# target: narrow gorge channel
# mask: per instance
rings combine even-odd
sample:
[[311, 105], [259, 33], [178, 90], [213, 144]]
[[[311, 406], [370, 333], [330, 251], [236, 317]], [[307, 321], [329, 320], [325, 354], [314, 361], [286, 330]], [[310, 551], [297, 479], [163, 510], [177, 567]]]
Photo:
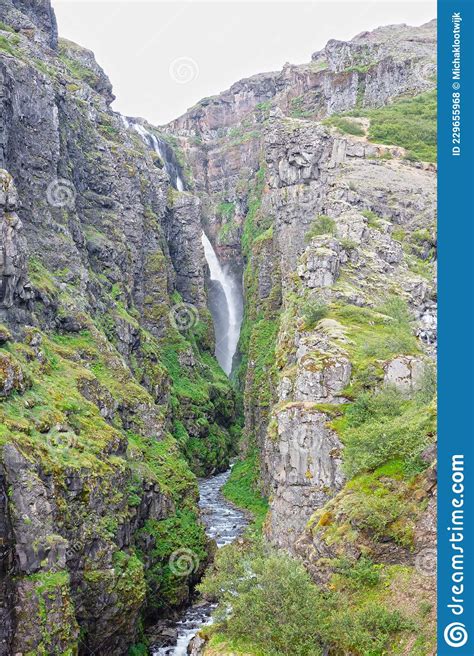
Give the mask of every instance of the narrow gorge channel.
[[[165, 110], [172, 93], [160, 77], [171, 49], [150, 58], [149, 85], [136, 78], [135, 104], [114, 109], [113, 85], [90, 50], [59, 36], [51, 0], [0, 0], [0, 656], [28, 655], [99, 656], [325, 656], [436, 656], [436, 345], [437, 341], [436, 228], [436, 20], [412, 27], [404, 9], [399, 24], [382, 26], [343, 42], [335, 36], [301, 63], [239, 80], [217, 95], [204, 97], [166, 125], [149, 115], [143, 101]], [[147, 26], [176, 30], [173, 48], [189, 33], [205, 44], [212, 24], [201, 11], [187, 33], [184, 28], [191, 11], [168, 23], [158, 2], [155, 20], [129, 22], [122, 38], [109, 11], [104, 35], [118, 43], [129, 64], [137, 52], [131, 41]], [[76, 24], [96, 29], [93, 4], [73, 3], [85, 16]], [[314, 15], [314, 42], [320, 41], [320, 16]]]
[[[230, 377], [232, 372], [243, 319], [243, 290], [242, 283], [229, 263], [222, 265], [212, 244], [203, 229], [201, 237], [201, 242], [209, 273], [207, 303], [212, 316], [215, 336], [215, 356], [226, 375]], [[218, 549], [233, 542], [243, 531], [248, 522], [248, 516], [224, 498], [222, 490], [231, 473], [231, 467], [224, 472], [199, 480], [199, 507], [208, 537], [216, 542]], [[210, 622], [215, 605], [209, 602], [199, 600], [186, 607], [177, 619], [165, 620], [158, 640], [151, 648], [151, 655], [156, 656], [186, 656], [191, 648], [193, 653], [197, 653], [198, 647], [192, 648], [192, 643], [199, 630]], [[138, 123], [132, 123], [126, 117], [122, 117], [125, 127], [135, 129], [147, 146], [151, 147], [161, 160], [172, 185], [179, 192], [185, 191], [182, 172], [174, 154], [169, 145]]]
[[[218, 549], [231, 543], [242, 533], [248, 522], [247, 515], [225, 499], [222, 493], [222, 488], [230, 477], [231, 469], [225, 472], [200, 481], [199, 485], [200, 497], [199, 505], [208, 537], [216, 541]], [[151, 650], [152, 656], [184, 656], [188, 653], [188, 647], [200, 628], [209, 623], [215, 606], [210, 603], [199, 601], [186, 608], [178, 620], [168, 622], [162, 634], [160, 645], [155, 644]]]

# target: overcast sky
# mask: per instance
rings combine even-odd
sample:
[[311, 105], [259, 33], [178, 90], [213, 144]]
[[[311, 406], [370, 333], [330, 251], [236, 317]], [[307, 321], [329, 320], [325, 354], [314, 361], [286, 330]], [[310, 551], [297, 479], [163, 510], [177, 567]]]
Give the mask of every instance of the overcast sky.
[[53, 0], [58, 22], [60, 36], [70, 39], [94, 51], [97, 59], [111, 79], [117, 99], [112, 107], [126, 115], [141, 116], [158, 125], [163, 124], [182, 114], [201, 98], [219, 93], [238, 80], [256, 73], [281, 69], [285, 62], [302, 63], [309, 61], [313, 52], [322, 48], [330, 38], [348, 40], [360, 32], [386, 24], [403, 23], [419, 25], [436, 17], [436, 1], [393, 2], [389, 0], [362, 1], [358, 0], [298, 2], [238, 2], [221, 0], [217, 2], [172, 2], [131, 0], [127, 2], [74, 0]]

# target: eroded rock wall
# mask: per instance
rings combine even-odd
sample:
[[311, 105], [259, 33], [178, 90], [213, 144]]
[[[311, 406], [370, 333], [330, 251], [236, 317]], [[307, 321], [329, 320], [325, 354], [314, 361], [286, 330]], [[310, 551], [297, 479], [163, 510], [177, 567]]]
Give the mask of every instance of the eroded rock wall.
[[[413, 155], [400, 143], [378, 142], [372, 131], [373, 109], [396, 106], [404, 98], [429, 99], [435, 84], [436, 23], [432, 22], [419, 27], [391, 26], [360, 34], [349, 42], [331, 41], [304, 66], [285, 65], [283, 71], [241, 81], [221, 95], [202, 101], [169, 126], [181, 142], [196, 193], [200, 194], [209, 231], [222, 257], [243, 263], [246, 311], [240, 345], [242, 363], [238, 374], [244, 397], [246, 447], [260, 452], [262, 487], [271, 499], [266, 534], [272, 542], [306, 559], [317, 582], [327, 583], [340, 557], [360, 558], [361, 554], [382, 562], [413, 564], [433, 535], [428, 532], [419, 541], [419, 526], [432, 524], [434, 478], [432, 457], [424, 452], [433, 443], [434, 415], [430, 378], [436, 346], [435, 219], [436, 164]], [[374, 488], [382, 484], [380, 495], [396, 495], [399, 513], [387, 511], [383, 535], [374, 536], [374, 528], [363, 522], [369, 494], [353, 482], [365, 467], [354, 463], [347, 439], [362, 439], [346, 417], [347, 409], [384, 396], [397, 398], [400, 419], [388, 420], [384, 428], [366, 424], [374, 440], [368, 463], [396, 459], [402, 469], [374, 475]], [[421, 472], [412, 484], [424, 510], [414, 517], [412, 491], [397, 483], [405, 466]], [[395, 441], [394, 432], [406, 435], [406, 450], [400, 446], [378, 459], [377, 429], [380, 443]], [[340, 498], [360, 509], [360, 513], [332, 511]], [[352, 110], [353, 116], [338, 125], [338, 114]], [[378, 542], [386, 540], [388, 545], [385, 553]], [[379, 471], [375, 465], [366, 464], [368, 471]], [[420, 421], [415, 428], [411, 411]], [[350, 527], [360, 530], [358, 539]], [[418, 581], [419, 572], [409, 571]]]
[[[190, 591], [204, 569], [210, 548], [198, 515], [196, 474], [226, 469], [235, 445], [230, 429], [235, 413], [235, 396], [225, 376], [213, 359], [213, 330], [206, 304], [204, 257], [200, 245], [201, 217], [199, 198], [189, 192], [176, 192], [161, 160], [139, 134], [110, 109], [113, 88], [91, 52], [57, 37], [54, 15], [49, 2], [1, 2], [0, 119], [0, 575], [1, 653], [126, 654], [133, 643], [141, 641], [140, 624], [170, 612], [189, 600]], [[186, 576], [173, 572], [169, 559], [178, 549], [187, 549], [195, 560]]]

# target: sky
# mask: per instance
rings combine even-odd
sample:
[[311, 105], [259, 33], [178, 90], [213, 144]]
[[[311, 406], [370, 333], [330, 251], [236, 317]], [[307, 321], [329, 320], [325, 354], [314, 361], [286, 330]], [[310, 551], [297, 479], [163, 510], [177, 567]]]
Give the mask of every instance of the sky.
[[420, 25], [436, 17], [436, 4], [435, 0], [405, 2], [386, 0], [331, 0], [262, 2], [226, 0], [203, 2], [198, 0], [168, 2], [157, 0], [118, 2], [114, 0], [51, 0], [56, 13], [60, 35], [94, 51], [96, 58], [111, 79], [116, 97], [113, 108], [127, 116], [141, 116], [156, 125], [162, 125], [179, 116], [201, 99], [221, 92], [240, 79], [261, 72], [280, 70], [286, 62], [298, 64], [310, 61], [312, 53], [323, 48], [329, 39], [349, 40], [360, 32], [388, 24], [401, 23]]

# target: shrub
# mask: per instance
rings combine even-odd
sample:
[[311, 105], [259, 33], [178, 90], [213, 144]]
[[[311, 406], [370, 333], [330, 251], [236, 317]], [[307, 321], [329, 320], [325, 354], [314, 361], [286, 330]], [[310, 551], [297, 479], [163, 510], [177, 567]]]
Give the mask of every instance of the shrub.
[[356, 427], [348, 428], [344, 436], [345, 447], [344, 454], [345, 462], [344, 466], [348, 476], [353, 476], [363, 471], [372, 470], [390, 460], [398, 458], [408, 463], [419, 458], [425, 447], [433, 441], [436, 425], [434, 409], [430, 406], [421, 407], [414, 402], [408, 402], [404, 411], [396, 416], [378, 414]]
[[375, 228], [379, 228], [380, 224], [380, 218], [377, 214], [370, 210], [365, 210], [360, 213], [366, 218], [367, 218], [369, 226]]
[[349, 405], [345, 414], [347, 421], [349, 427], [357, 427], [367, 421], [375, 419], [377, 417], [394, 417], [400, 415], [403, 411], [404, 404], [406, 407], [406, 399], [395, 387], [386, 387], [377, 392], [362, 392], [356, 399], [353, 404]]
[[310, 300], [305, 303], [303, 307], [303, 317], [305, 322], [305, 326], [307, 329], [311, 329], [315, 327], [317, 323], [327, 315], [328, 311], [328, 307], [324, 302], [316, 300]]
[[397, 497], [384, 488], [379, 488], [368, 494], [364, 491], [357, 490], [346, 496], [341, 505], [344, 513], [348, 518], [351, 523], [355, 523], [359, 529], [373, 533], [376, 540], [380, 539], [387, 534], [387, 529], [400, 515], [402, 511], [402, 505]]
[[420, 383], [419, 389], [415, 396], [415, 401], [421, 405], [430, 403], [435, 397], [437, 389], [437, 378], [436, 369], [434, 364], [426, 364]]
[[407, 149], [406, 159], [432, 162], [436, 161], [436, 147], [437, 131], [436, 120], [437, 114], [436, 91], [434, 90], [409, 99], [400, 100], [384, 107], [365, 111], [363, 113], [370, 118], [369, 139], [375, 142], [390, 145], [398, 145]]
[[258, 452], [254, 451], [248, 455], [245, 460], [236, 462], [232, 469], [231, 475], [222, 490], [225, 497], [240, 507], [248, 510], [253, 514], [257, 529], [261, 529], [264, 520], [268, 510], [268, 502], [262, 495], [259, 488], [260, 469]]
[[346, 238], [341, 238], [340, 241], [341, 246], [346, 250], [352, 250], [356, 248], [357, 248], [357, 243], [354, 241], [350, 239]]
[[224, 219], [226, 221], [231, 221], [235, 214], [235, 206], [233, 202], [222, 202], [217, 206], [216, 211], [217, 215]]
[[129, 649], [128, 656], [146, 656], [149, 654], [149, 650], [147, 646], [145, 644], [141, 643], [135, 643], [137, 644], [131, 646]]
[[[320, 656], [330, 648], [331, 653], [352, 653], [367, 656], [383, 656], [397, 633], [413, 627], [398, 611], [391, 612], [381, 604], [352, 597], [353, 590], [343, 593], [323, 592], [311, 580], [302, 563], [292, 559], [282, 552], [266, 551], [263, 546], [254, 544], [246, 551], [234, 544], [220, 550], [216, 557], [214, 570], [207, 573], [199, 588], [203, 593], [218, 601], [218, 609], [214, 617], [213, 633], [240, 652], [273, 656]], [[375, 566], [367, 559], [363, 558], [351, 568], [343, 563], [344, 575], [348, 573], [357, 588], [376, 588], [379, 582], [379, 566]]]
[[390, 317], [398, 324], [405, 326], [409, 325], [411, 320], [411, 316], [406, 303], [403, 299], [395, 296], [390, 296], [385, 301], [378, 309], [379, 312]]
[[368, 558], [363, 556], [355, 562], [346, 558], [341, 558], [335, 568], [335, 571], [349, 581], [352, 587], [359, 589], [366, 587], [374, 587], [380, 582], [381, 578], [380, 573], [381, 565], [376, 565]]
[[[250, 640], [254, 646], [270, 656], [320, 656], [322, 652], [321, 630], [318, 624], [318, 615], [324, 614], [324, 600], [301, 563], [281, 554], [272, 553], [266, 557], [261, 550], [250, 554], [236, 553], [234, 548], [223, 548], [216, 557], [217, 573], [207, 575], [200, 587], [203, 592], [220, 600], [220, 609], [216, 618], [221, 624], [220, 629], [232, 640]], [[232, 608], [231, 620], [227, 621], [227, 610], [229, 603]]]
[[329, 217], [325, 215], [318, 215], [313, 221], [308, 231], [305, 236], [306, 243], [308, 243], [313, 239], [318, 236], [326, 234], [335, 234], [336, 230], [336, 225], [334, 220]]
[[340, 615], [337, 622], [332, 627], [334, 638], [344, 651], [342, 653], [353, 653], [365, 656], [383, 656], [388, 653], [394, 653], [386, 650], [391, 636], [401, 631], [414, 628], [413, 623], [407, 620], [397, 611], [390, 611], [379, 604], [374, 602], [355, 612], [348, 610]]

